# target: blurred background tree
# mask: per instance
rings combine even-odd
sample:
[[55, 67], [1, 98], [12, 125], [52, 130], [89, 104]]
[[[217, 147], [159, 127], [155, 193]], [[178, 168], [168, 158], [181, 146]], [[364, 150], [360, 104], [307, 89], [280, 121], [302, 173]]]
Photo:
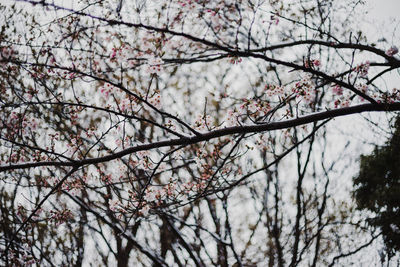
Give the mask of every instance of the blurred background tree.
[[371, 211], [375, 214], [367, 222], [370, 226], [378, 228], [381, 230], [389, 258], [400, 251], [400, 157], [399, 153], [400, 149], [400, 117], [397, 117], [394, 126], [394, 132], [391, 138], [382, 146], [376, 146], [373, 152], [369, 155], [362, 155], [360, 158], [360, 170], [358, 175], [354, 179], [355, 190], [353, 192], [359, 209]]

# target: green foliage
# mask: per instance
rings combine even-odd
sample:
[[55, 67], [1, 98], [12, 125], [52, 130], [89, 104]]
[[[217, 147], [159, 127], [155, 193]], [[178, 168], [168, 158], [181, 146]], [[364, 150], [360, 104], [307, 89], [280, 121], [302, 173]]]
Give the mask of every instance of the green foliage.
[[358, 176], [354, 178], [355, 191], [353, 192], [359, 209], [368, 210], [375, 213], [375, 217], [368, 220], [368, 224], [381, 230], [388, 253], [392, 255], [400, 250], [400, 153], [400, 117], [398, 117], [395, 123], [395, 131], [390, 140], [388, 140], [384, 146], [375, 148], [372, 154], [361, 156], [360, 169]]

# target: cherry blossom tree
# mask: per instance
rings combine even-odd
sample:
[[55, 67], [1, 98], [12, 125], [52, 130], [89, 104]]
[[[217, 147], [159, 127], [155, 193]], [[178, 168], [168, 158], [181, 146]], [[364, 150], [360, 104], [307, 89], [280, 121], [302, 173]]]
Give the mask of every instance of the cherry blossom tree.
[[344, 164], [340, 155], [329, 156], [324, 152], [330, 142], [327, 127], [333, 118], [369, 112], [393, 113], [400, 110], [400, 90], [395, 88], [384, 88], [377, 82], [399, 67], [398, 48], [390, 43], [379, 46], [370, 43], [361, 32], [353, 33], [351, 26], [360, 1], [276, 1], [235, 0], [105, 1], [25, 1], [1, 3], [0, 58], [0, 151], [1, 225], [0, 250], [2, 264], [13, 266], [105, 265], [130, 266], [267, 266], [333, 265], [356, 255], [379, 239], [381, 234], [366, 227], [355, 212], [350, 200], [334, 198], [332, 180]]

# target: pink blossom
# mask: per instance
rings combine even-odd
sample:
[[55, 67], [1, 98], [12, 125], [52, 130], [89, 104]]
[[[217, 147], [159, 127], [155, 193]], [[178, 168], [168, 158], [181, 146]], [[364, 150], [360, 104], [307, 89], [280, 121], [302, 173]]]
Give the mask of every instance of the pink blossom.
[[396, 46], [393, 46], [386, 51], [386, 55], [391, 56], [393, 56], [398, 53], [399, 50], [398, 49]]
[[317, 67], [321, 65], [321, 62], [318, 60], [314, 60], [312, 61], [313, 65]]
[[112, 48], [112, 53], [110, 57], [111, 59], [115, 59], [115, 58], [117, 54], [117, 49], [116, 48]]
[[318, 60], [307, 60], [304, 65], [307, 68], [319, 67], [321, 64], [322, 63]]
[[100, 90], [101, 93], [104, 94], [105, 97], [108, 97], [111, 92], [112, 87], [111, 84], [107, 83], [103, 86], [105, 87], [101, 87]]
[[56, 62], [56, 60], [54, 56], [51, 56], [50, 59], [50, 65], [54, 65]]
[[111, 211], [116, 211], [119, 204], [119, 201], [117, 200], [110, 200], [109, 203], [109, 207]]
[[355, 69], [355, 71], [359, 73], [361, 77], [366, 77], [368, 74], [369, 68], [370, 66], [370, 62], [369, 61], [365, 61], [367, 62], [358, 65]]
[[267, 96], [270, 97], [277, 95], [283, 95], [284, 93], [284, 88], [281, 86], [279, 86], [268, 84], [263, 88], [267, 91], [266, 92]]
[[182, 6], [180, 7], [186, 7], [190, 10], [195, 8], [195, 1], [191, 0], [181, 0], [177, 2]]
[[230, 59], [230, 63], [233, 64], [238, 64], [242, 62], [242, 58], [238, 57], [231, 57]]
[[341, 86], [337, 85], [332, 88], [334, 89], [332, 89], [334, 94], [338, 95], [342, 95], [343, 93], [343, 88]]
[[271, 18], [271, 22], [276, 25], [278, 25], [279, 21], [279, 17], [273, 15], [269, 18]]
[[161, 98], [160, 94], [157, 94], [148, 100], [150, 104], [154, 106], [155, 108], [160, 109], [162, 107]]
[[121, 111], [125, 111], [130, 107], [130, 103], [129, 99], [123, 99], [120, 104], [120, 107]]
[[231, 109], [230, 109], [226, 112], [226, 116], [225, 120], [227, 124], [228, 127], [237, 125], [238, 120], [238, 116], [237, 112], [236, 112]]
[[162, 63], [163, 63], [162, 59], [160, 58], [150, 58], [148, 62], [148, 67], [147, 71], [152, 74], [156, 74], [160, 73], [163, 69]]
[[197, 130], [204, 131], [209, 129], [212, 125], [212, 120], [211, 116], [207, 115], [205, 118], [204, 116], [199, 114], [198, 116], [197, 114], [197, 118], [195, 122], [195, 127]]

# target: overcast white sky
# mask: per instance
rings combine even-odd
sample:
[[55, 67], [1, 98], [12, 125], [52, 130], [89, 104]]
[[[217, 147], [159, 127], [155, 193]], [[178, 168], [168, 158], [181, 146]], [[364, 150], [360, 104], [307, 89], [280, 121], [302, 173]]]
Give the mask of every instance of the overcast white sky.
[[367, 3], [367, 7], [369, 10], [369, 14], [370, 16], [375, 18], [386, 19], [390, 17], [396, 18], [399, 19], [400, 17], [400, 0], [367, 0], [366, 3]]
[[[364, 33], [375, 33], [374, 37], [378, 37], [380, 35], [379, 39], [384, 35], [390, 45], [395, 45], [400, 46], [400, 45], [396, 43], [400, 40], [400, 0], [366, 0], [365, 10], [366, 14], [367, 23], [363, 28]], [[377, 41], [372, 39], [371, 41]]]
[[[362, 32], [368, 36], [368, 43], [376, 43], [378, 48], [385, 49], [385, 50], [392, 46], [396, 46], [400, 49], [400, 0], [365, 0], [366, 4], [364, 7], [365, 9], [365, 21], [360, 25]], [[391, 88], [400, 88], [400, 72], [397, 70], [386, 74], [384, 78], [384, 86]], [[378, 42], [383, 38], [387, 40], [384, 42]]]

